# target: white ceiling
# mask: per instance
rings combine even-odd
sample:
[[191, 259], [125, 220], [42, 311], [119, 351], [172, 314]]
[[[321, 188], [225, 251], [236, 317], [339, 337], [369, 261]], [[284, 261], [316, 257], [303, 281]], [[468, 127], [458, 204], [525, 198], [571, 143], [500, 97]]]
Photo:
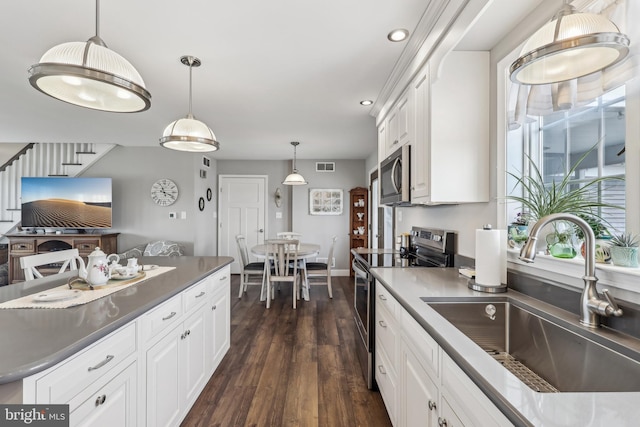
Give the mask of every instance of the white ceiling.
[[[221, 150], [212, 157], [223, 159], [287, 159], [293, 157], [290, 141], [299, 140], [298, 157], [302, 159], [363, 159], [374, 151], [377, 143], [374, 117], [369, 115], [370, 108], [359, 105], [361, 99], [376, 99], [406, 44], [387, 42], [386, 33], [395, 28], [414, 29], [429, 2], [422, 0], [326, 0], [314, 2], [295, 0], [247, 0], [225, 1], [183, 0], [105, 0], [101, 2], [101, 37], [111, 49], [125, 57], [138, 69], [153, 97], [151, 109], [143, 113], [125, 114], [99, 112], [66, 104], [43, 95], [28, 84], [27, 71], [51, 46], [70, 41], [83, 41], [95, 34], [95, 6], [92, 0], [30, 0], [4, 4], [0, 34], [4, 53], [0, 58], [0, 141], [6, 143], [47, 142], [89, 142], [156, 147], [165, 125], [188, 113], [188, 69], [178, 61], [181, 55], [193, 55], [202, 59], [202, 66], [193, 70], [193, 114], [212, 128], [221, 144]], [[501, 11], [499, 19], [486, 14], [470, 48], [489, 49], [516, 22], [517, 10], [505, 19], [504, 9], [509, 10], [509, 0], [494, 0], [495, 11]], [[540, 0], [519, 1], [520, 15]]]

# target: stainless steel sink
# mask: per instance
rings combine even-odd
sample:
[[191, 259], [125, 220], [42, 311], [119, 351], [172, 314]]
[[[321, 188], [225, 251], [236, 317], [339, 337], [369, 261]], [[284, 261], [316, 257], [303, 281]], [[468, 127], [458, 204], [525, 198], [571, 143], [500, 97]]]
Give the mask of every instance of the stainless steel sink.
[[526, 304], [495, 300], [482, 302], [437, 302], [424, 299], [432, 308], [531, 388], [540, 392], [629, 392], [640, 391], [640, 352], [625, 348], [624, 354], [614, 350], [596, 332], [568, 329], [550, 315], [537, 315], [527, 309]]

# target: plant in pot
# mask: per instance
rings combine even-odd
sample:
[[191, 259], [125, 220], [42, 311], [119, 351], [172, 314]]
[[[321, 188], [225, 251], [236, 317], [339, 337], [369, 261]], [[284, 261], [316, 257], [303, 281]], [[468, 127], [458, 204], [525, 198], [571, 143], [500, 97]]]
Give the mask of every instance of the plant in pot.
[[513, 248], [520, 249], [528, 237], [528, 226], [530, 221], [530, 217], [527, 213], [523, 212], [519, 212], [513, 222], [509, 225], [507, 230], [508, 236], [508, 243], [509, 247]]
[[626, 267], [638, 267], [638, 252], [639, 240], [638, 235], [631, 233], [614, 234], [611, 240], [611, 257], [614, 265]]
[[[531, 157], [527, 156], [531, 173], [519, 176], [511, 172], [506, 172], [517, 180], [514, 187], [522, 186], [523, 195], [510, 195], [506, 197], [511, 200], [519, 202], [532, 220], [536, 221], [543, 217], [555, 213], [569, 213], [580, 216], [594, 218], [603, 223], [606, 222], [598, 213], [601, 208], [623, 208], [619, 206], [601, 202], [591, 195], [598, 190], [599, 185], [611, 180], [620, 180], [624, 178], [613, 176], [598, 177], [587, 181], [582, 181], [578, 185], [573, 179], [576, 171], [587, 156], [594, 150], [597, 145], [584, 153], [564, 177], [559, 181], [554, 180], [550, 183], [545, 183], [543, 175], [538, 167]], [[571, 250], [575, 239], [572, 225], [567, 223], [563, 224], [555, 223], [552, 231], [546, 240], [547, 248], [552, 255], [565, 258], [574, 257], [577, 253], [575, 249]]]
[[[593, 231], [596, 239], [595, 244], [595, 261], [598, 263], [611, 263], [611, 254], [610, 252], [612, 236], [607, 227], [603, 222], [603, 221], [591, 215], [580, 215], [581, 218], [585, 220]], [[583, 257], [585, 256], [584, 235], [581, 228], [574, 226], [576, 237], [582, 242], [581, 246], [581, 253]]]

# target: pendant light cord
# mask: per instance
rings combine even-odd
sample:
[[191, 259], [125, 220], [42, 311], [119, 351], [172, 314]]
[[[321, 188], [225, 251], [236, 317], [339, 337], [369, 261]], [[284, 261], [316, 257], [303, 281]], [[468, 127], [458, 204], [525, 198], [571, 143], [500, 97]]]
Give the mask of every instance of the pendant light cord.
[[100, 36], [100, 0], [96, 0], [96, 38], [99, 38]]
[[189, 110], [188, 117], [192, 118], [193, 117], [192, 110], [192, 75], [193, 59], [194, 58], [190, 57], [188, 58], [189, 64]]

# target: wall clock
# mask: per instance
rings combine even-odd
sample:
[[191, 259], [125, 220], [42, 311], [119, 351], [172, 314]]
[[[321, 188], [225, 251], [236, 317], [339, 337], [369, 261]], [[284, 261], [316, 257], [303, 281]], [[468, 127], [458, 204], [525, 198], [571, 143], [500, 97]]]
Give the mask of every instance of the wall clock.
[[207, 188], [206, 193], [206, 195], [207, 201], [211, 201], [212, 199], [212, 192], [211, 188]]
[[200, 211], [203, 211], [205, 207], [205, 201], [203, 197], [200, 197], [199, 199], [198, 206]]
[[179, 193], [177, 185], [171, 180], [167, 179], [160, 179], [154, 183], [151, 188], [151, 197], [153, 201], [157, 204], [161, 206], [168, 206], [173, 204], [177, 200]]

